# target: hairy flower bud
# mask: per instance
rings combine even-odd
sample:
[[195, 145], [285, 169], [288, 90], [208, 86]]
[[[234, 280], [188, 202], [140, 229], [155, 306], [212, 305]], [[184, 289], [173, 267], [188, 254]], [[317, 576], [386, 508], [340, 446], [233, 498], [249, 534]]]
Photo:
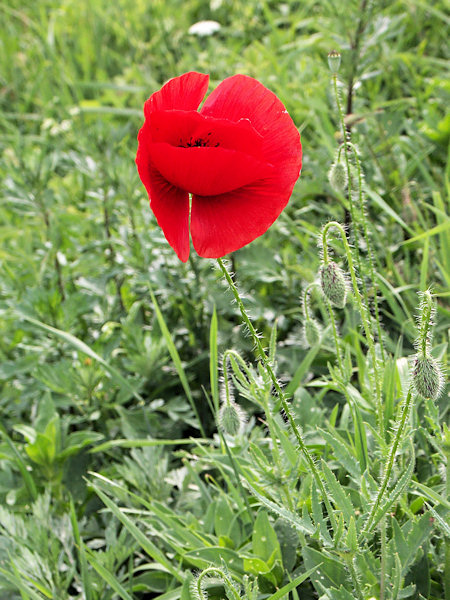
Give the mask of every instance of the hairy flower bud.
[[425, 398], [430, 398], [434, 400], [438, 398], [442, 390], [444, 377], [439, 362], [427, 354], [428, 355], [416, 355], [413, 360], [412, 371], [412, 378], [414, 386], [417, 392]]
[[334, 162], [331, 166], [328, 175], [329, 181], [331, 186], [334, 190], [338, 192], [342, 192], [346, 189], [348, 181], [347, 170], [345, 166], [342, 162]]
[[320, 340], [321, 336], [321, 328], [319, 323], [314, 319], [309, 318], [305, 321], [303, 329], [304, 339], [306, 343], [307, 347], [312, 347], [317, 344]]
[[339, 52], [335, 50], [332, 50], [328, 55], [328, 64], [330, 69], [333, 74], [337, 73], [339, 69], [341, 61], [341, 56]]
[[334, 306], [338, 308], [344, 308], [346, 303], [347, 289], [347, 285], [344, 274], [340, 267], [333, 261], [327, 263], [322, 265], [320, 269], [320, 279], [322, 290], [325, 296], [330, 302]]
[[218, 427], [225, 433], [231, 435], [237, 435], [241, 427], [245, 422], [245, 414], [239, 406], [233, 400], [223, 403], [219, 411], [218, 420]]

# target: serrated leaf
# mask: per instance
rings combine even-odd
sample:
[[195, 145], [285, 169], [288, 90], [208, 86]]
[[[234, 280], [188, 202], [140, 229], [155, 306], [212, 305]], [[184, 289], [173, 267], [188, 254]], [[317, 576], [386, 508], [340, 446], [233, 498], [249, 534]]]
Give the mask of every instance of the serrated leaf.
[[334, 501], [336, 508], [342, 512], [345, 520], [348, 525], [355, 512], [353, 505], [350, 499], [342, 485], [338, 481], [333, 473], [326, 463], [326, 462], [322, 460], [321, 465], [328, 489]]
[[309, 519], [299, 517], [295, 514], [266, 498], [261, 494], [252, 486], [250, 486], [252, 493], [268, 510], [290, 523], [299, 531], [304, 534], [312, 534], [315, 532], [315, 528]]
[[334, 457], [355, 480], [358, 481], [361, 475], [361, 471], [357, 461], [353, 454], [353, 452], [349, 445], [345, 444], [335, 429], [332, 434], [320, 428], [319, 431], [326, 441], [332, 448], [334, 453]]

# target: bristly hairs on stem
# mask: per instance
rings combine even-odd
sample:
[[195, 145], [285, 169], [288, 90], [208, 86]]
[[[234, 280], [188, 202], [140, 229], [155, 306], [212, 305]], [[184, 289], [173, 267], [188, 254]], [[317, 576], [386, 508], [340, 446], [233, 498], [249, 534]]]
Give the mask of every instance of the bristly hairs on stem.
[[193, 596], [193, 600], [208, 600], [208, 595], [206, 591], [206, 582], [209, 577], [214, 576], [221, 580], [224, 585], [227, 596], [230, 600], [241, 600], [240, 593], [237, 588], [224, 564], [223, 564], [222, 568], [210, 567], [199, 573], [190, 584], [191, 592]]
[[245, 413], [242, 409], [236, 402], [234, 398], [234, 391], [233, 384], [229, 370], [229, 364], [231, 353], [235, 359], [237, 355], [241, 361], [242, 360], [239, 354], [231, 350], [224, 352], [222, 363], [222, 370], [221, 401], [222, 403], [217, 418], [217, 424], [220, 430], [229, 435], [236, 436], [245, 424], [247, 419]]
[[296, 439], [300, 449], [312, 473], [321, 492], [323, 501], [326, 507], [332, 528], [336, 531], [337, 523], [324, 483], [324, 476], [317, 467], [313, 458], [305, 442], [297, 424], [290, 410], [287, 398], [277, 378], [264, 349], [260, 339], [249, 317], [235, 284], [220, 257], [217, 262], [230, 289], [238, 304], [242, 318], [250, 331], [256, 346], [257, 356], [268, 374]]
[[305, 347], [312, 347], [319, 343], [322, 335], [322, 328], [319, 322], [313, 317], [311, 317], [311, 309], [310, 305], [311, 293], [315, 288], [319, 288], [319, 285], [316, 281], [306, 286], [302, 295], [302, 311], [304, 319], [303, 324], [303, 342]]
[[418, 336], [415, 341], [416, 353], [413, 357], [411, 363], [411, 369], [412, 381], [415, 389], [420, 396], [434, 400], [440, 396], [444, 385], [444, 375], [441, 363], [431, 355], [432, 333], [432, 328], [434, 324], [434, 318], [436, 310], [431, 291], [432, 290], [428, 289], [423, 292], [418, 292], [421, 299], [417, 316], [418, 330]]

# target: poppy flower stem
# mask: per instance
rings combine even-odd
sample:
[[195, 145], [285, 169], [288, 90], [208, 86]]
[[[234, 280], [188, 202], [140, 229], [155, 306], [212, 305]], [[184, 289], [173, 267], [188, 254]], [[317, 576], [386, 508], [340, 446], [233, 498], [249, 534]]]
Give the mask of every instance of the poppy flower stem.
[[377, 333], [382, 359], [384, 361], [384, 350], [378, 305], [373, 256], [367, 221], [364, 208], [363, 175], [361, 163], [355, 147], [351, 141], [351, 135], [350, 128], [346, 127], [338, 85], [337, 73], [333, 73], [333, 87], [339, 118], [343, 139], [344, 140], [338, 151], [338, 159], [339, 161], [342, 149], [344, 150], [344, 157], [347, 170], [347, 187], [348, 199], [355, 243], [355, 254], [358, 271], [361, 273], [361, 280], [364, 300], [369, 319], [370, 318], [369, 307], [369, 299], [367, 287], [364, 277], [362, 275], [362, 267], [361, 258], [359, 252], [359, 231], [358, 220], [355, 209], [354, 201], [352, 171], [352, 167], [350, 159], [352, 154], [356, 163], [358, 192], [357, 193], [358, 201], [358, 206], [363, 229], [363, 234], [367, 249], [370, 279], [374, 290], [373, 294], [374, 298], [375, 318], [377, 326]]
[[322, 230], [323, 260], [326, 265], [328, 261], [328, 232], [332, 227], [338, 230], [343, 243], [356, 302], [360, 313], [363, 326], [373, 365], [376, 395], [377, 418], [380, 434], [384, 436], [384, 416], [383, 412], [381, 380], [378, 361], [376, 354], [374, 339], [367, 307], [359, 290], [353, 258], [350, 246], [347, 239], [346, 233], [341, 224], [335, 221], [331, 221], [326, 224]]
[[248, 329], [255, 344], [258, 355], [264, 368], [269, 375], [286, 416], [297, 440], [300, 449], [315, 479], [328, 513], [333, 530], [336, 531], [337, 524], [321, 474], [316, 465], [296, 424], [288, 403], [287, 398], [282, 389], [277, 379], [271, 364], [263, 347], [261, 340], [248, 315], [238, 291], [228, 270], [221, 258], [217, 258], [217, 262], [237, 303], [243, 320]]

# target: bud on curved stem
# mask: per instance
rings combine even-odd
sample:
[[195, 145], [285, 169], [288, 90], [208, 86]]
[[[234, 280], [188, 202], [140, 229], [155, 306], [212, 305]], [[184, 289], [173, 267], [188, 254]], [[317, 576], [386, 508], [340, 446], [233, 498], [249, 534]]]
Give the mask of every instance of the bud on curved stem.
[[437, 399], [442, 391], [444, 380], [441, 364], [431, 356], [430, 351], [432, 336], [432, 329], [435, 307], [430, 289], [426, 291], [420, 294], [422, 298], [419, 308], [418, 321], [418, 337], [415, 344], [418, 351], [413, 358], [412, 365], [412, 381], [417, 392], [419, 394], [425, 398]]
[[379, 431], [382, 436], [384, 435], [384, 412], [382, 400], [382, 383], [375, 348], [375, 343], [370, 321], [368, 315], [368, 309], [364, 302], [358, 287], [352, 253], [347, 238], [345, 231], [341, 224], [335, 221], [330, 221], [324, 227], [322, 231], [323, 268], [332, 263], [328, 259], [328, 243], [327, 238], [329, 231], [332, 227], [338, 230], [343, 244], [348, 264], [353, 290], [362, 322], [373, 365], [376, 395], [377, 419]]

